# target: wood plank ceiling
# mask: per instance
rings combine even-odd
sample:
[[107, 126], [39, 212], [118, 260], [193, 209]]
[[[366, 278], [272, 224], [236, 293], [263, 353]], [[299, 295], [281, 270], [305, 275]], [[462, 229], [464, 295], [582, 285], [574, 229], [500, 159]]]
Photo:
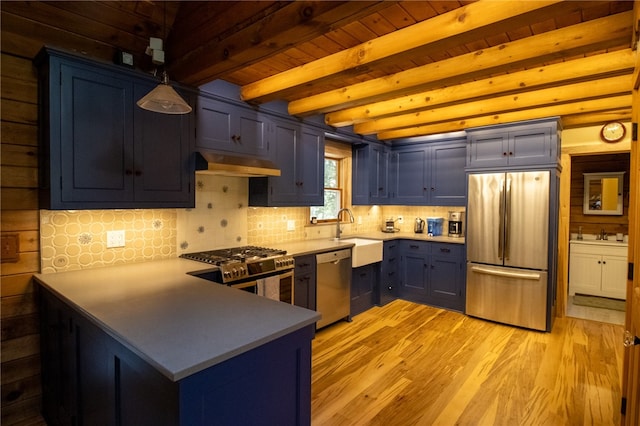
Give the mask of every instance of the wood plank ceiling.
[[7, 53], [28, 51], [35, 56], [45, 39], [47, 44], [83, 52], [109, 61], [118, 49], [133, 53], [138, 67], [148, 72], [152, 67], [144, 52], [149, 36], [165, 38], [167, 66], [173, 80], [197, 86], [220, 78], [240, 86], [243, 99], [256, 105], [273, 100], [288, 100], [290, 114], [301, 116], [324, 113], [326, 122], [334, 126], [351, 126], [359, 134], [375, 135], [386, 140], [460, 130], [471, 127], [552, 116], [562, 116], [565, 128], [600, 123], [611, 120], [628, 120], [631, 116], [631, 77], [635, 58], [632, 1], [506, 1], [502, 0], [446, 1], [304, 1], [288, 2], [258, 1], [116, 2], [108, 1], [2, 2], [2, 50]]

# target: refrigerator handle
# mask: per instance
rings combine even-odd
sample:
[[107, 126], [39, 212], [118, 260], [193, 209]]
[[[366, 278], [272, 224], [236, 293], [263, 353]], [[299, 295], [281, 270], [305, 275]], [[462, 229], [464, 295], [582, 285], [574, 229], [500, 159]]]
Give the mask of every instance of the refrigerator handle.
[[511, 208], [511, 179], [507, 178], [506, 183], [505, 211], [505, 227], [504, 232], [505, 236], [504, 241], [504, 251], [503, 253], [505, 261], [509, 259], [510, 249], [510, 234]]
[[503, 245], [504, 237], [504, 220], [505, 214], [504, 210], [505, 202], [504, 195], [505, 181], [501, 180], [499, 189], [500, 193], [499, 202], [499, 215], [498, 238], [498, 257], [502, 262], [504, 255], [504, 249]]
[[540, 280], [541, 274], [537, 272], [511, 271], [501, 270], [495, 269], [488, 267], [476, 266], [472, 266], [470, 271], [477, 273], [490, 275], [511, 278], [531, 280]]

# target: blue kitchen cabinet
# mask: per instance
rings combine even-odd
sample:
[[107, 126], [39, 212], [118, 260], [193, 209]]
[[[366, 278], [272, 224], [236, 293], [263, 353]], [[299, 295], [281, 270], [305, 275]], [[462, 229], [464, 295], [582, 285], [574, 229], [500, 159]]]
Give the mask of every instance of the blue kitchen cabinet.
[[[194, 178], [194, 165], [191, 155], [194, 137], [192, 116], [159, 114], [140, 109], [134, 103], [158, 84], [156, 80], [131, 71], [73, 56], [53, 49], [44, 48], [35, 60], [39, 68], [41, 149], [43, 162], [40, 175], [40, 207], [51, 209], [154, 208], [193, 207], [195, 203]], [[190, 92], [182, 91], [182, 95], [188, 100], [193, 99]]]
[[368, 310], [376, 304], [377, 295], [376, 290], [377, 289], [379, 264], [375, 263], [358, 267], [352, 269], [351, 292], [350, 315], [353, 316]]
[[396, 205], [429, 205], [429, 195], [428, 149], [423, 146], [417, 146], [415, 147], [402, 147], [394, 150], [391, 157], [392, 180], [392, 191], [389, 203]]
[[380, 266], [379, 292], [379, 299], [378, 304], [382, 306], [394, 300], [398, 297], [398, 290], [400, 282], [399, 268], [400, 256], [400, 242], [396, 240], [391, 240], [383, 242], [383, 259]]
[[265, 115], [248, 107], [244, 107], [221, 101], [202, 94], [198, 97], [197, 116], [196, 149], [202, 149], [214, 151], [222, 151], [236, 154], [263, 157], [269, 157], [269, 132], [270, 124]]
[[552, 167], [558, 164], [560, 151], [558, 132], [560, 131], [558, 118], [550, 118], [504, 125], [482, 127], [467, 130], [468, 145], [467, 162], [467, 169], [477, 169], [492, 168], [548, 166]]
[[273, 138], [274, 142], [274, 152], [271, 158], [281, 170], [281, 176], [273, 177], [258, 177], [249, 179], [249, 206], [275, 207], [282, 206], [318, 206], [324, 204], [324, 132], [294, 121], [274, 120]]
[[429, 265], [430, 250], [429, 249], [429, 242], [409, 240], [401, 240], [401, 282], [399, 292], [399, 296], [403, 299], [414, 302], [427, 303], [428, 297]]
[[369, 177], [371, 168], [369, 162], [370, 152], [370, 148], [369, 144], [354, 144], [352, 147], [352, 205], [370, 205], [370, 190]]
[[465, 290], [464, 279], [465, 257], [464, 259], [465, 246], [458, 244], [403, 240], [401, 244], [401, 274], [400, 297], [410, 301], [423, 303], [442, 308], [460, 311], [464, 311]]
[[465, 169], [467, 148], [465, 139], [458, 138], [446, 141], [425, 143], [414, 145], [400, 146], [393, 151], [391, 168], [393, 175], [391, 180], [393, 188], [389, 203], [396, 205], [426, 205], [449, 206], [462, 206], [466, 204], [466, 180]]
[[362, 144], [353, 146], [352, 183], [353, 190], [352, 199], [352, 204], [357, 205], [388, 204], [390, 185], [389, 179], [390, 175], [389, 165], [390, 157], [390, 148], [384, 145], [372, 144]]
[[316, 310], [316, 262], [315, 255], [309, 255], [307, 256], [299, 256], [295, 257], [294, 279], [294, 304], [307, 309]]
[[[37, 287], [41, 316], [40, 326], [43, 400], [43, 416], [48, 425], [121, 425], [188, 426], [252, 424], [250, 425], [310, 425], [311, 411], [311, 340], [313, 333], [312, 324], [177, 381], [173, 381], [99, 327], [95, 323], [42, 287]], [[238, 409], [246, 406], [247, 401], [259, 402], [256, 410]]]
[[460, 244], [438, 243], [431, 243], [430, 273], [428, 289], [428, 296], [427, 303], [444, 308], [464, 312], [465, 292], [465, 246]]
[[435, 144], [430, 147], [429, 163], [430, 167], [429, 205], [446, 206], [466, 206], [466, 175], [465, 171], [467, 147], [465, 139], [458, 139], [443, 143]]

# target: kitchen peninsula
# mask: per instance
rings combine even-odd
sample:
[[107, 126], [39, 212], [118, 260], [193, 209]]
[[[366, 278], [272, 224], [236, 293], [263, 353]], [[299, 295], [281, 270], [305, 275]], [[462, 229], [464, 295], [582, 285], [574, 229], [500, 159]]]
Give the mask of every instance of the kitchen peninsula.
[[257, 424], [304, 425], [310, 422], [311, 341], [314, 323], [320, 316], [313, 311], [255, 296], [188, 275], [204, 268], [202, 264], [184, 259], [170, 259], [160, 261], [35, 276], [41, 292], [44, 409], [49, 423], [116, 424], [156, 425]]

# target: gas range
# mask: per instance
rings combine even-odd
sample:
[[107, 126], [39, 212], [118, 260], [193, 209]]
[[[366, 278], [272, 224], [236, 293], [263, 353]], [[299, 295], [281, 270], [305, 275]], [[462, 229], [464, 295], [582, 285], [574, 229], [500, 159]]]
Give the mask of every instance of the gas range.
[[273, 275], [294, 269], [295, 264], [293, 256], [286, 255], [286, 251], [282, 250], [252, 246], [245, 246], [232, 248], [182, 254], [180, 257], [205, 263], [218, 267], [208, 275], [211, 280], [230, 285], [245, 280]]

